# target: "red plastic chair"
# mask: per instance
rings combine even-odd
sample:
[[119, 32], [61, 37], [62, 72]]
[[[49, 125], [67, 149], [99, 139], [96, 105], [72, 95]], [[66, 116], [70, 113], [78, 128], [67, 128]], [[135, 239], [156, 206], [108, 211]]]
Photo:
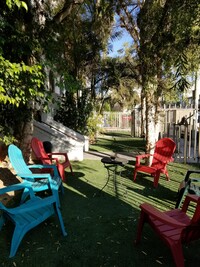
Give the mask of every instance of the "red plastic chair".
[[[158, 235], [165, 243], [170, 249], [174, 260], [177, 267], [184, 267], [184, 260], [182, 248], [182, 244], [187, 244], [192, 241], [196, 240], [200, 238], [200, 197], [192, 195], [187, 195], [183, 204], [182, 209], [175, 209], [170, 211], [164, 212], [159, 211], [149, 204], [145, 203], [140, 205], [141, 211], [140, 219], [139, 221], [136, 239], [136, 243], [137, 245], [140, 241], [144, 224], [144, 223], [148, 223]], [[194, 212], [192, 219], [186, 214], [190, 202], [196, 202], [196, 208]]]
[[[175, 143], [172, 139], [168, 138], [162, 138], [156, 142], [154, 153], [153, 155], [151, 154], [145, 154], [136, 156], [136, 162], [133, 177], [134, 182], [136, 180], [137, 172], [142, 172], [147, 173], [153, 176], [154, 178], [154, 187], [157, 187], [159, 182], [160, 174], [162, 173], [166, 175], [166, 178], [169, 182], [169, 177], [168, 172], [166, 167], [169, 162], [173, 161], [172, 157], [176, 148], [176, 144]], [[141, 163], [141, 160], [149, 157], [151, 156], [153, 157], [151, 166], [147, 166]]]
[[[38, 139], [39, 138], [33, 137], [31, 141], [31, 145], [33, 152], [35, 155], [36, 159], [41, 161], [43, 165], [44, 164], [56, 164], [57, 167], [61, 178], [62, 178], [63, 182], [65, 179], [65, 170], [68, 166], [70, 168], [72, 175], [73, 173], [73, 172], [71, 164], [68, 158], [68, 157], [67, 153], [58, 152], [50, 153], [46, 153], [45, 148], [44, 150], [43, 142]], [[63, 157], [63, 161], [60, 160], [59, 157]]]

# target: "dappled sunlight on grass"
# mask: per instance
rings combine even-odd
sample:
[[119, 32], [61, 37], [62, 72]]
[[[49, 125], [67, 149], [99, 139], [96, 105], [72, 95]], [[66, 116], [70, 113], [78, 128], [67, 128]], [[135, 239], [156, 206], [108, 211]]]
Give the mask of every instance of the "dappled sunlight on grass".
[[[165, 176], [161, 175], [159, 185], [156, 190], [153, 186], [153, 178], [144, 174], [138, 174], [136, 182], [133, 182], [133, 175], [134, 165], [128, 164], [125, 166], [120, 175], [117, 175], [115, 182], [111, 176], [109, 183], [99, 195], [94, 195], [102, 188], [106, 181], [107, 177], [107, 172], [100, 160], [85, 160], [76, 164], [78, 169], [82, 171], [85, 175], [78, 178], [81, 187], [85, 192], [83, 184], [90, 186], [91, 191], [88, 205], [93, 214], [89, 217], [97, 220], [90, 230], [95, 231], [94, 226], [96, 229], [98, 238], [92, 250], [97, 249], [96, 253], [97, 257], [98, 266], [128, 266], [134, 262], [134, 266], [144, 266], [144, 262], [149, 266], [159, 266], [162, 264], [165, 266], [173, 266], [173, 261], [170, 253], [166, 246], [156, 237], [154, 232], [147, 226], [145, 226], [142, 244], [137, 247], [133, 246], [140, 210], [139, 205], [144, 202], [149, 203], [163, 211], [171, 209], [175, 206], [177, 190], [180, 182], [184, 177], [185, 173], [190, 166], [175, 163], [171, 163], [168, 167], [171, 180], [166, 182]], [[75, 185], [77, 181], [70, 177], [70, 183]], [[111, 254], [106, 254], [109, 247]], [[189, 252], [188, 256], [189, 260], [192, 256]], [[186, 266], [189, 266], [189, 261], [186, 261]], [[87, 248], [83, 251], [87, 254]], [[97, 228], [101, 225], [101, 229]], [[81, 214], [79, 218], [81, 221]]]
[[120, 136], [115, 133], [106, 133], [108, 134], [100, 135], [98, 138], [95, 144], [90, 145], [90, 150], [97, 151], [110, 151], [117, 152], [115, 151], [121, 152], [138, 153], [142, 151], [144, 152], [145, 145], [145, 141], [143, 139], [139, 138], [134, 138], [129, 135], [131, 134], [120, 134]]
[[[161, 175], [159, 182], [158, 188], [153, 188], [153, 178], [147, 174], [138, 173], [136, 181], [133, 182], [134, 159], [120, 169], [115, 179], [111, 176], [105, 188], [101, 191], [107, 180], [107, 172], [100, 158], [96, 160], [85, 159], [81, 162], [72, 162], [74, 176], [66, 169], [66, 181], [64, 184], [64, 195], [60, 195], [61, 207], [61, 211], [68, 235], [65, 239], [61, 234], [57, 219], [53, 218], [49, 219], [46, 223], [37, 227], [24, 238], [14, 259], [8, 259], [9, 246], [8, 231], [1, 231], [0, 247], [1, 251], [0, 266], [18, 266], [23, 267], [32, 266], [53, 267], [58, 266], [81, 267], [99, 267], [104, 266], [108, 267], [153, 266], [162, 266], [169, 267], [174, 266], [173, 260], [169, 250], [155, 234], [147, 224], [144, 228], [141, 244], [135, 247], [134, 244], [140, 211], [140, 204], [144, 202], [149, 203], [163, 211], [174, 208], [178, 189], [180, 183], [183, 179], [188, 169], [200, 168], [198, 165], [186, 165], [173, 162], [168, 165], [170, 181], [166, 181], [165, 176]], [[188, 248], [184, 246], [185, 263], [185, 267], [198, 266], [200, 251], [199, 241], [192, 243]], [[115, 146], [116, 151], [124, 146]]]

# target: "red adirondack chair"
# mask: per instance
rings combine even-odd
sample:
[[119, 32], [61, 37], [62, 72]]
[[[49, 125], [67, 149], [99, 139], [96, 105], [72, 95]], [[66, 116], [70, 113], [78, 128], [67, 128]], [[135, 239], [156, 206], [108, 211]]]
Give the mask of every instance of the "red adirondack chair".
[[[38, 139], [39, 138], [33, 137], [31, 141], [31, 146], [36, 158], [42, 162], [42, 164], [56, 164], [57, 167], [61, 178], [62, 178], [63, 182], [65, 179], [65, 170], [68, 166], [70, 168], [72, 175], [73, 173], [73, 172], [71, 164], [68, 158], [68, 157], [67, 153], [57, 152], [50, 153], [46, 153], [45, 148], [44, 150], [43, 142]], [[61, 161], [59, 157], [62, 157], [63, 160]]]
[[[149, 204], [144, 203], [140, 206], [141, 212], [136, 238], [136, 245], [140, 242], [143, 227], [145, 222], [149, 224], [170, 249], [174, 260], [177, 267], [184, 267], [184, 260], [182, 248], [182, 244], [187, 244], [192, 241], [196, 240], [200, 238], [200, 197], [193, 195], [187, 195], [183, 204], [182, 209], [175, 209], [170, 211], [162, 212], [158, 210]], [[186, 213], [188, 209], [190, 202], [197, 202], [195, 211], [191, 219]]]
[[[170, 138], [162, 138], [156, 142], [154, 153], [153, 155], [151, 154], [145, 154], [136, 156], [136, 162], [133, 177], [134, 182], [136, 180], [137, 172], [142, 172], [147, 173], [153, 176], [154, 178], [154, 187], [157, 187], [159, 182], [160, 174], [162, 173], [166, 175], [166, 179], [169, 180], [169, 177], [168, 172], [166, 167], [169, 162], [173, 160], [172, 156], [176, 148], [176, 145], [174, 141]], [[151, 166], [147, 166], [142, 163], [141, 160], [149, 157], [151, 156], [153, 157]]]

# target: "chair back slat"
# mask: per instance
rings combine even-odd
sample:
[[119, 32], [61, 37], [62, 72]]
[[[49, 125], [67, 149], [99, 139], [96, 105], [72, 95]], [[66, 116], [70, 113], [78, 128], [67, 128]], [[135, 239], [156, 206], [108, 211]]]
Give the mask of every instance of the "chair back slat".
[[152, 167], [160, 168], [165, 167], [166, 163], [172, 161], [172, 157], [174, 153], [176, 147], [175, 143], [172, 139], [168, 138], [163, 138], [159, 140], [156, 143], [153, 159], [152, 163]]
[[17, 173], [31, 174], [32, 173], [25, 161], [22, 154], [21, 150], [16, 146], [12, 144], [10, 146], [9, 144], [8, 153], [9, 159], [13, 167]]
[[44, 148], [42, 141], [41, 142], [38, 138], [34, 137], [33, 137], [31, 141], [31, 146], [34, 153], [37, 159], [40, 159], [43, 164], [51, 164], [51, 161], [48, 159], [49, 157]]

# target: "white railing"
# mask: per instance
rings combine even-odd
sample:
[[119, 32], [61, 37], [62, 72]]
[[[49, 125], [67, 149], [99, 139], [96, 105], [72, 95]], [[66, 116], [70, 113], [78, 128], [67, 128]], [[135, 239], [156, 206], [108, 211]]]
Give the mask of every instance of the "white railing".
[[132, 122], [131, 112], [104, 112], [103, 115], [103, 123], [102, 127], [106, 129], [118, 129], [123, 130], [123, 129], [127, 130], [131, 130], [131, 120]]

